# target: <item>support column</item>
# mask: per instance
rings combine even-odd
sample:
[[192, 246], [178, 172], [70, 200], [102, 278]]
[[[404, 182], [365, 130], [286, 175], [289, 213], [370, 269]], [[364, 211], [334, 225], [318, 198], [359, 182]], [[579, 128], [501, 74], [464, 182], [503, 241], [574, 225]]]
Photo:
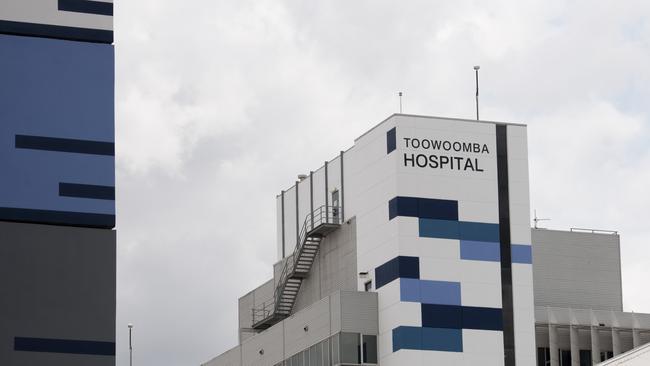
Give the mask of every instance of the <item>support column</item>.
[[559, 359], [559, 352], [557, 340], [557, 326], [550, 324], [548, 325], [549, 337], [549, 347], [551, 366], [560, 366]]
[[622, 353], [621, 346], [620, 335], [618, 329], [613, 328], [612, 326], [611, 332], [612, 342], [612, 346], [613, 356], [616, 356]]
[[633, 348], [637, 348], [637, 347], [641, 346], [640, 332], [639, 329], [633, 329], [632, 333], [633, 339]]
[[579, 338], [579, 335], [577, 326], [570, 325], [569, 329], [570, 335], [570, 340], [571, 362], [571, 366], [580, 366]]
[[593, 326], [592, 324], [591, 329], [591, 345], [592, 351], [591, 349], [592, 357], [592, 362], [594, 365], [600, 363], [600, 346], [599, 335], [598, 326]]

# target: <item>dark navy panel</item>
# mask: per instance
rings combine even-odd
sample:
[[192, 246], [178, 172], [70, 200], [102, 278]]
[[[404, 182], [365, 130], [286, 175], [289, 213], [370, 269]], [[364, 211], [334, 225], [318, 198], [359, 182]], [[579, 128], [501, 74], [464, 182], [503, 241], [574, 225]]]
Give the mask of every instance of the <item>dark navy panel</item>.
[[395, 197], [389, 201], [389, 219], [392, 219], [397, 216], [418, 217], [418, 199], [410, 197]]
[[89, 185], [85, 184], [63, 183], [59, 183], [59, 195], [63, 196], [72, 197], [87, 198], [92, 199], [115, 200], [115, 188], [110, 186]]
[[502, 309], [496, 308], [473, 307], [448, 305], [426, 304], [422, 304], [421, 309], [422, 323], [424, 327], [466, 329], [489, 330], [502, 330], [503, 324]]
[[411, 257], [399, 256], [381, 265], [375, 269], [375, 278], [376, 284], [375, 288], [378, 289], [387, 284], [399, 278], [419, 278], [419, 259], [416, 257]]
[[418, 218], [424, 218], [446, 220], [458, 220], [458, 201], [436, 199], [418, 198]]
[[114, 41], [113, 31], [107, 30], [82, 28], [56, 25], [51, 25], [0, 20], [0, 33], [9, 35], [28, 36], [32, 36], [77, 41], [104, 43], [110, 44]]
[[426, 327], [445, 328], [462, 329], [463, 325], [462, 318], [462, 306], [430, 304], [422, 304], [421, 309], [422, 325]]
[[421, 218], [419, 220], [419, 236], [422, 237], [436, 238], [449, 239], [458, 239], [460, 235], [459, 221], [441, 220]]
[[58, 9], [64, 11], [78, 12], [81, 13], [102, 15], [113, 16], [113, 4], [111, 3], [97, 1], [85, 0], [58, 0]]
[[493, 242], [499, 242], [499, 224], [471, 222], [459, 222], [460, 234], [459, 239], [464, 240], [476, 241]]
[[419, 257], [402, 256], [398, 256], [399, 264], [399, 278], [413, 278], [417, 279], [420, 275], [419, 266]]
[[70, 212], [43, 210], [27, 209], [0, 207], [0, 218], [7, 221], [37, 223], [44, 223], [57, 225], [76, 226], [84, 226], [100, 228], [113, 228], [115, 225], [115, 215], [111, 214], [100, 214], [90, 213]]
[[396, 149], [396, 129], [395, 127], [387, 131], [387, 155]]
[[404, 326], [400, 326], [392, 330], [393, 352], [396, 352], [401, 349], [422, 350], [456, 352], [462, 352], [463, 348], [462, 337], [462, 331], [458, 329], [450, 329]]
[[115, 342], [90, 341], [41, 338], [14, 337], [14, 350], [18, 351], [59, 353], [76, 354], [96, 355], [115, 356]]
[[114, 156], [115, 152], [114, 143], [108, 142], [73, 139], [58, 138], [38, 136], [15, 135], [15, 144], [16, 148], [52, 151], [87, 154]]
[[503, 330], [503, 313], [502, 309], [496, 308], [470, 307], [463, 307], [462, 313], [463, 321], [463, 328], [467, 329], [490, 330], [498, 331]]
[[511, 245], [512, 259], [512, 263], [528, 264], [532, 264], [532, 245], [513, 244]]
[[410, 197], [403, 197], [399, 196], [389, 200], [389, 218], [391, 219], [397, 216], [401, 216], [458, 221], [458, 205], [457, 201], [449, 200], [434, 199]]
[[460, 240], [460, 258], [464, 260], [474, 260], [483, 261], [500, 262], [500, 243], [496, 242], [468, 241], [466, 240]]
[[0, 35], [0, 69], [3, 73], [0, 89], [0, 205], [0, 220], [21, 221], [71, 225], [103, 227], [114, 221], [115, 204], [113, 200], [63, 196], [59, 195], [59, 182], [115, 187], [114, 142], [114, 69], [113, 46], [104, 44]]

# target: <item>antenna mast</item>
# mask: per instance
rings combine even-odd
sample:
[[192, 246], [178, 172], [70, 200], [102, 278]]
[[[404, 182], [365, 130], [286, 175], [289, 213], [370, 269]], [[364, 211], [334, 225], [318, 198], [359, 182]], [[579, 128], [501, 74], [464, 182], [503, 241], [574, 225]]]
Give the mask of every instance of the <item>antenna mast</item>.
[[476, 100], [476, 119], [479, 120], [479, 80], [478, 75], [479, 77], [479, 71], [480, 67], [481, 66], [477, 65], [473, 67], [475, 71], [476, 87], [476, 96], [475, 94]]
[[398, 92], [399, 100], [399, 111], [401, 115], [402, 112], [402, 98], [403, 94], [400, 90], [400, 92]]

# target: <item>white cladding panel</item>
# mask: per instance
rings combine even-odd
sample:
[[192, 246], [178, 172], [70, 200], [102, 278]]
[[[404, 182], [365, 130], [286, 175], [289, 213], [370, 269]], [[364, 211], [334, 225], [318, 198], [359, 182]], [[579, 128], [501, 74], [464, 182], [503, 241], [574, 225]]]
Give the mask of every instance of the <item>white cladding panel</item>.
[[285, 231], [284, 235], [285, 241], [285, 256], [288, 256], [292, 254], [296, 246], [297, 238], [296, 209], [296, 187], [293, 186], [284, 192], [285, 208], [284, 213], [284, 227]]
[[[60, 6], [61, 0], [4, 0], [0, 2], [0, 20], [50, 25], [54, 25], [92, 29], [113, 30], [113, 19], [112, 15], [95, 14], [75, 11], [69, 11], [59, 10]], [[113, 0], [94, 0], [93, 2], [98, 2], [112, 4]], [[92, 2], [82, 0], [77, 2]]]

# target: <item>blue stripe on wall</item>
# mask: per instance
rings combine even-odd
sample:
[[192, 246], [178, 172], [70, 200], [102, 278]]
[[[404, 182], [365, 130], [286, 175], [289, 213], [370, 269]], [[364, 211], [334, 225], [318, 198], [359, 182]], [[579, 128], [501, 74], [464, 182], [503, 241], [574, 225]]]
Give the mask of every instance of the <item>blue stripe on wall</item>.
[[421, 198], [409, 197], [403, 197], [399, 196], [389, 200], [389, 219], [399, 216], [401, 216], [458, 221], [458, 205], [457, 201], [449, 200]]
[[64, 11], [76, 12], [81, 13], [102, 15], [113, 16], [113, 4], [104, 2], [85, 0], [58, 0], [58, 9]]
[[41, 150], [74, 153], [99, 155], [114, 156], [115, 151], [114, 147], [114, 143], [110, 142], [95, 141], [74, 139], [46, 137], [40, 136], [15, 135], [15, 148]]
[[423, 303], [432, 304], [461, 305], [461, 286], [459, 282], [438, 281], [414, 279], [410, 278], [400, 278], [400, 301]]
[[532, 245], [515, 244], [511, 244], [511, 251], [512, 255], [511, 259], [512, 263], [528, 264], [532, 264]]
[[399, 256], [383, 264], [375, 269], [375, 278], [376, 284], [375, 288], [377, 289], [399, 278], [419, 278], [419, 257], [413, 257]]
[[463, 352], [462, 331], [459, 329], [448, 329], [421, 327], [401, 326], [392, 330], [393, 352], [396, 352], [401, 349], [424, 350], [454, 352]]
[[115, 342], [110, 342], [90, 341], [40, 338], [14, 337], [14, 350], [18, 351], [41, 352], [63, 353], [72, 354], [100, 355], [111, 356], [115, 356]]
[[499, 242], [499, 225], [490, 223], [466, 222], [459, 222], [460, 231], [460, 235], [459, 239], [464, 240], [482, 241], [491, 242]]
[[59, 183], [59, 194], [60, 196], [107, 200], [115, 200], [115, 188], [111, 186], [67, 183]]
[[426, 304], [421, 304], [422, 325], [425, 327], [442, 328], [467, 329], [488, 330], [502, 330], [503, 322], [502, 309], [496, 308], [473, 307], [450, 305]]
[[458, 239], [472, 241], [495, 242], [499, 241], [499, 224], [469, 222], [459, 221], [441, 220], [425, 218], [419, 218], [419, 236], [424, 237], [450, 239]]
[[49, 224], [73, 226], [84, 226], [102, 228], [113, 228], [115, 225], [115, 215], [90, 213], [70, 212], [30, 209], [4, 207], [0, 207], [0, 220]]
[[500, 242], [488, 242], [474, 241], [460, 240], [460, 258], [464, 260], [474, 260], [485, 261], [500, 262]]
[[31, 36], [60, 39], [76, 41], [80, 41], [102, 43], [113, 43], [113, 31], [107, 30], [82, 28], [74, 27], [41, 24], [0, 20], [0, 33], [4, 34], [24, 36]]
[[395, 127], [387, 131], [387, 155], [396, 149], [396, 129]]

